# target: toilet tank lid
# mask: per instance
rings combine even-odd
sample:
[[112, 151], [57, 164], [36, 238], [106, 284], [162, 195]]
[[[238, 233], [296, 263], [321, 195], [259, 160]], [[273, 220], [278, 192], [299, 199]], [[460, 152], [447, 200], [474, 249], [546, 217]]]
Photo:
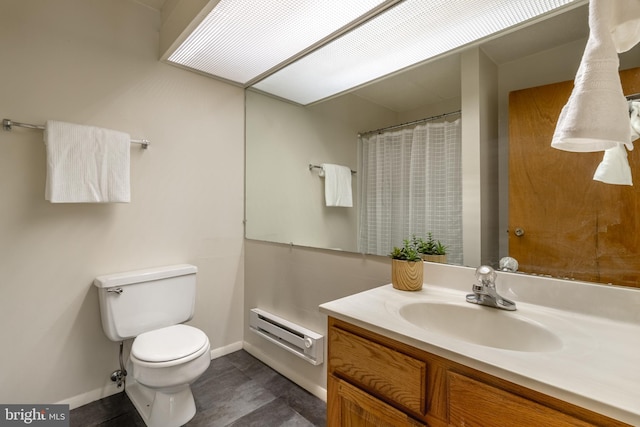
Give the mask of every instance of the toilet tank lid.
[[197, 273], [197, 267], [189, 264], [179, 264], [170, 266], [151, 268], [112, 274], [99, 276], [94, 279], [94, 286], [101, 288], [106, 288], [150, 281], [155, 280]]

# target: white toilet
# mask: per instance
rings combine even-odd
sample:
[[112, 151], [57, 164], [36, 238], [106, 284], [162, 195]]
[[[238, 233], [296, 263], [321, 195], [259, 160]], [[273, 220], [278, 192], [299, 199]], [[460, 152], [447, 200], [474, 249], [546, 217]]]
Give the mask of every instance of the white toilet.
[[148, 427], [175, 427], [183, 425], [195, 415], [196, 409], [190, 386], [210, 365], [210, 343], [205, 333], [196, 328], [181, 324], [191, 319], [194, 314], [197, 266], [183, 264], [101, 276], [94, 279], [94, 285], [99, 288], [99, 297], [103, 329], [108, 338], [119, 342], [135, 337], [127, 365], [126, 392]]

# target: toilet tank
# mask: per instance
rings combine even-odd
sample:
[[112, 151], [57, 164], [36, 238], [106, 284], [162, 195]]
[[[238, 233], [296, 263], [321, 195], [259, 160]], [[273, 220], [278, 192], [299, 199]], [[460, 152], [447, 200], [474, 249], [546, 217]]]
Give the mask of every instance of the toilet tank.
[[131, 338], [148, 331], [185, 322], [191, 319], [194, 314], [197, 266], [186, 264], [146, 269], [100, 276], [93, 281], [98, 290], [103, 329], [108, 338], [114, 341], [120, 341]]

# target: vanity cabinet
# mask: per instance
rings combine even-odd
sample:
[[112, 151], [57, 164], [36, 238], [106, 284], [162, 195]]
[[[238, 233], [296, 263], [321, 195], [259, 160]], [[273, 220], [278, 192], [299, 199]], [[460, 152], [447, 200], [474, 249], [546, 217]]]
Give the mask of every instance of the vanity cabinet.
[[552, 426], [556, 427], [573, 426], [628, 426], [615, 420], [498, 378], [337, 319], [329, 317], [328, 339], [327, 426], [374, 426], [378, 427], [419, 426], [443, 427], [448, 426], [510, 426], [527, 427]]

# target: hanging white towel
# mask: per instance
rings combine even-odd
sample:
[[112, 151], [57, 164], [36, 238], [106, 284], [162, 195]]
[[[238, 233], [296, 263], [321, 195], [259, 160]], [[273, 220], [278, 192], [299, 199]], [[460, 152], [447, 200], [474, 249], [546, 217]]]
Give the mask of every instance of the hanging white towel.
[[624, 144], [618, 144], [614, 147], [606, 150], [602, 161], [597, 168], [593, 178], [594, 180], [609, 184], [624, 185], [632, 185], [632, 175], [627, 156], [627, 152]]
[[611, 31], [614, 44], [618, 53], [626, 52], [634, 46], [640, 41], [640, 0], [616, 0], [611, 3], [615, 3], [612, 13]]
[[568, 101], [562, 110], [556, 127], [551, 146], [558, 149], [580, 152], [600, 151], [615, 147], [620, 143], [630, 145], [630, 129], [628, 123], [628, 107], [622, 89], [618, 72], [619, 62], [617, 46], [612, 32], [621, 28], [615, 39], [626, 47], [631, 43], [635, 44], [624, 28], [621, 16], [622, 9], [635, 9], [631, 5], [640, 0], [591, 0], [589, 6], [589, 17], [590, 35], [574, 83], [574, 88]]
[[44, 136], [47, 158], [47, 168], [45, 198], [53, 203], [79, 203], [130, 202], [130, 136], [126, 133], [94, 127], [49, 120], [46, 124]]
[[325, 198], [326, 206], [331, 207], [352, 207], [352, 183], [351, 170], [349, 167], [331, 164], [321, 164], [324, 173], [325, 181]]

